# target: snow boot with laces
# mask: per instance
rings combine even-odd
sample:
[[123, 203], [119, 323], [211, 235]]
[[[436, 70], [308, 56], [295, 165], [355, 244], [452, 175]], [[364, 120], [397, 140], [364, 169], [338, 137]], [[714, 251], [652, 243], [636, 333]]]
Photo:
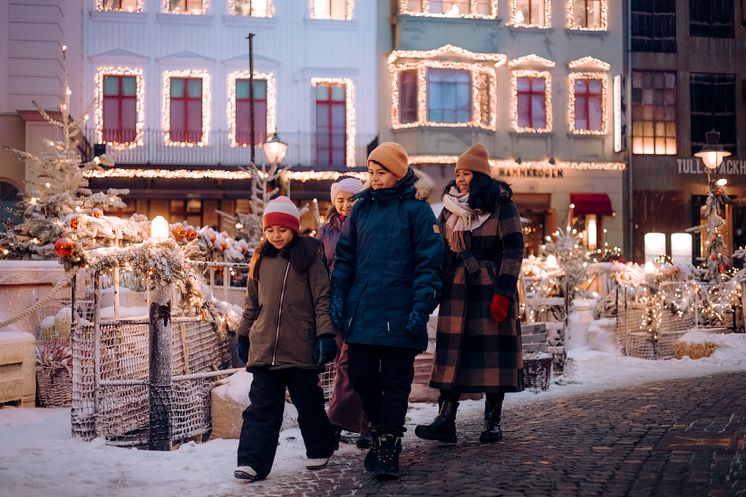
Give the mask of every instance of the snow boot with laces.
[[379, 435], [378, 440], [379, 447], [377, 460], [375, 468], [375, 475], [378, 480], [390, 480], [399, 478], [399, 457], [401, 450], [401, 437], [390, 433], [384, 433]]
[[415, 429], [415, 435], [421, 439], [438, 441], [446, 443], [456, 443], [457, 441], [455, 422], [456, 414], [459, 405], [458, 401], [446, 400], [441, 404], [439, 413], [430, 425], [418, 425]]

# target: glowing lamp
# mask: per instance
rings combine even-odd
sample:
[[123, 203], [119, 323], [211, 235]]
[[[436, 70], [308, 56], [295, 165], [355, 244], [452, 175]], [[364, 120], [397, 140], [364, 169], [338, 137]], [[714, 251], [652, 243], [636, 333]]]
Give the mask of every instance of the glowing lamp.
[[288, 144], [280, 140], [277, 133], [273, 133], [271, 136], [262, 146], [265, 156], [270, 164], [279, 164], [284, 158], [287, 152]]
[[156, 241], [168, 239], [169, 235], [169, 225], [166, 219], [162, 216], [156, 216], [151, 222], [151, 239]]
[[661, 255], [666, 255], [666, 235], [663, 233], [652, 232], [644, 234], [644, 245], [645, 261], [651, 261]]
[[692, 235], [689, 233], [673, 233], [671, 236], [671, 254], [673, 263], [691, 263], [692, 259]]
[[551, 254], [549, 254], [546, 259], [546, 267], [549, 268], [557, 268], [558, 266], [557, 260], [555, 255]]
[[714, 130], [706, 133], [706, 144], [702, 149], [702, 150], [694, 154], [697, 157], [701, 158], [703, 162], [708, 169], [713, 170], [720, 166], [724, 158], [730, 156], [731, 153], [723, 149], [723, 146], [719, 142], [720, 133]]

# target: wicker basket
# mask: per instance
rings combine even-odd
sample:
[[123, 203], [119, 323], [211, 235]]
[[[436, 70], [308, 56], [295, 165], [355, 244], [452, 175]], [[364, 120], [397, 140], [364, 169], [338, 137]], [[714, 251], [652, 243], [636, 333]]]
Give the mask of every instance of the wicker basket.
[[58, 407], [70, 407], [72, 402], [72, 379], [71, 370], [67, 367], [60, 365], [41, 365], [36, 368], [37, 385], [39, 398], [41, 407], [49, 408]]

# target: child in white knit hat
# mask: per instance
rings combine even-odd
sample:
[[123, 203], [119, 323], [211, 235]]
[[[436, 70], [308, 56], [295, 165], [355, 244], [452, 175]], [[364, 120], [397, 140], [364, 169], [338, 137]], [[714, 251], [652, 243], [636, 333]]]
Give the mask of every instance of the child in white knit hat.
[[299, 235], [300, 221], [297, 208], [288, 197], [281, 196], [267, 204], [263, 217], [264, 239], [256, 249], [250, 265], [247, 287], [247, 301], [238, 330], [238, 355], [253, 375], [249, 396], [250, 403], [244, 412], [238, 451], [238, 466], [234, 472], [235, 478], [253, 481], [266, 478], [272, 468], [283, 418], [286, 388], [299, 414], [298, 421], [306, 448], [306, 468], [310, 470], [325, 468], [335, 448], [334, 432], [324, 409], [324, 398], [317, 374], [336, 356], [335, 330], [329, 318], [330, 281], [319, 243], [313, 238]]

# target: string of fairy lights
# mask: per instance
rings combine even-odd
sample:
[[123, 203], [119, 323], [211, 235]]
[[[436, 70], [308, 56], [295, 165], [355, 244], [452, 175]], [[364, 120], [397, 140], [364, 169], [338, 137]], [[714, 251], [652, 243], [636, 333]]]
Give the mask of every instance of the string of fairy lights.
[[356, 125], [355, 100], [355, 87], [353, 81], [348, 78], [311, 78], [311, 85], [314, 87], [322, 85], [330, 86], [339, 85], [344, 87], [345, 91], [345, 111], [346, 151], [346, 165], [349, 167], [355, 167], [355, 147]]
[[145, 92], [145, 86], [143, 72], [142, 68], [134, 68], [118, 66], [101, 66], [96, 69], [95, 79], [96, 83], [95, 93], [95, 120], [97, 143], [104, 143], [104, 81], [106, 77], [115, 76], [130, 76], [135, 78], [136, 86], [135, 98], [136, 112], [135, 135], [134, 139], [125, 142], [109, 141], [114, 147], [121, 148], [130, 148], [143, 145], [143, 133], [145, 125], [145, 114], [144, 110]]
[[[237, 115], [236, 111], [237, 103], [237, 91], [236, 82], [239, 80], [248, 80], [250, 76], [250, 71], [234, 71], [229, 74], [227, 86], [228, 101], [226, 117], [229, 129], [229, 138], [231, 147], [249, 147], [249, 143], [239, 144], [236, 133], [237, 125], [236, 121]], [[255, 71], [253, 76], [255, 81], [259, 80], [266, 82], [267, 89], [266, 102], [266, 128], [267, 136], [275, 133], [276, 129], [277, 98], [276, 79], [272, 73], [260, 73]]]
[[[211, 99], [210, 74], [207, 70], [201, 69], [188, 69], [186, 70], [176, 70], [164, 71], [162, 77], [162, 93], [161, 97], [162, 105], [161, 119], [164, 132], [164, 143], [169, 146], [192, 147], [202, 147], [207, 145], [211, 121]], [[200, 139], [197, 141], [191, 140], [176, 140], [172, 139], [173, 131], [171, 127], [171, 83], [174, 78], [197, 79], [201, 81], [201, 120]], [[184, 92], [186, 94], [189, 90], [185, 84]]]

